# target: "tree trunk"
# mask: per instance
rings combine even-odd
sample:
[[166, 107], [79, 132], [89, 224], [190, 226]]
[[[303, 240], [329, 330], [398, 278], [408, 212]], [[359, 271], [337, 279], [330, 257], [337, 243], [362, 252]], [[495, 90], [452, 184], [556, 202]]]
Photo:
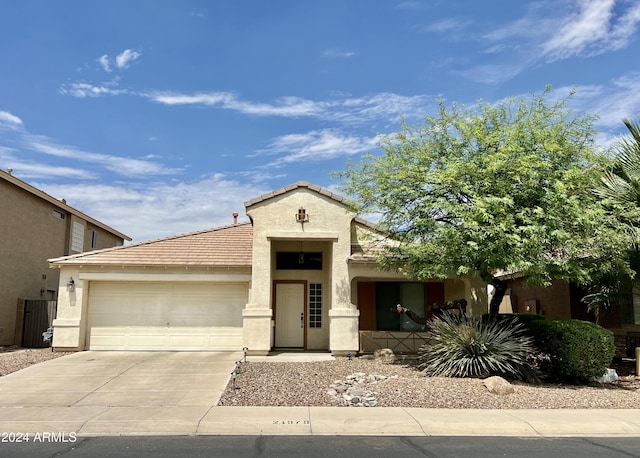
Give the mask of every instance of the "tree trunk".
[[422, 325], [426, 325], [427, 321], [428, 321], [426, 317], [422, 317], [417, 314], [409, 309], [402, 307], [399, 303], [396, 307], [397, 312], [401, 314], [404, 313], [409, 318], [413, 321], [417, 323]]
[[[444, 302], [435, 302], [429, 307], [429, 311], [436, 312], [447, 310], [458, 310], [461, 315], [466, 315], [467, 302], [465, 298]], [[427, 325], [428, 318], [419, 316], [419, 315], [409, 309], [404, 307], [400, 303], [396, 307], [396, 311], [401, 314], [405, 314], [410, 319], [416, 323], [423, 325]]]
[[500, 305], [508, 288], [508, 286], [506, 282], [495, 277], [493, 277], [490, 284], [494, 287], [494, 293], [491, 300], [489, 307], [489, 321], [495, 321], [497, 317], [499, 311]]

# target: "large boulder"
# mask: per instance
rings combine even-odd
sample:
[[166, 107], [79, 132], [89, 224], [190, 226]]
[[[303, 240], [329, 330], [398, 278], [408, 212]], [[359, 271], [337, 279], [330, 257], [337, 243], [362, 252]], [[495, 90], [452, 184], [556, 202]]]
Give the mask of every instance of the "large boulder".
[[385, 349], [379, 349], [374, 352], [374, 358], [375, 360], [387, 363], [392, 363], [396, 361], [396, 357], [394, 353], [391, 349], [387, 348], [383, 348]]
[[511, 384], [501, 377], [497, 376], [493, 376], [484, 380], [484, 386], [488, 389], [490, 393], [500, 395], [506, 395], [515, 393], [515, 389]]

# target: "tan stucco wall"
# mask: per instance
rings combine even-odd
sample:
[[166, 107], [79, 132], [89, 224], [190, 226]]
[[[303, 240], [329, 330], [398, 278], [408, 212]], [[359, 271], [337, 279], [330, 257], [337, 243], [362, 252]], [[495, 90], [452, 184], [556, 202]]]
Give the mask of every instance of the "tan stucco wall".
[[[571, 309], [571, 294], [569, 284], [563, 281], [558, 281], [546, 287], [544, 286], [533, 285], [527, 286], [522, 278], [519, 278], [508, 281], [509, 289], [509, 299], [512, 307], [513, 313], [539, 313], [544, 314], [547, 319], [568, 319], [572, 318]], [[531, 310], [526, 310], [526, 304], [531, 304]]]
[[471, 275], [466, 277], [455, 278], [449, 279], [445, 281], [445, 301], [449, 301], [463, 298], [466, 299], [468, 304], [467, 313], [473, 316], [479, 317], [483, 314], [488, 312], [488, 304], [487, 285], [478, 275]]
[[[81, 224], [84, 228], [83, 247], [82, 252], [97, 250], [117, 246], [123, 244], [123, 240], [115, 235], [75, 215], [69, 215], [68, 220], [67, 242], [66, 245], [67, 249], [64, 254], [74, 254], [79, 253], [71, 249], [73, 233], [72, 234], [73, 221]], [[96, 247], [92, 246], [93, 231], [97, 234], [96, 241]]]
[[[265, 353], [271, 348], [272, 336], [272, 317], [273, 257], [273, 243], [286, 242], [293, 243], [322, 242], [330, 254], [325, 261], [325, 278], [329, 279], [324, 292], [324, 300], [328, 309], [329, 349], [336, 354], [357, 350], [357, 309], [351, 302], [350, 278], [347, 261], [351, 251], [351, 223], [355, 215], [342, 203], [308, 189], [299, 188], [294, 191], [282, 194], [254, 204], [246, 210], [254, 225], [252, 288], [245, 312], [245, 343], [251, 353]], [[301, 224], [295, 220], [299, 209], [304, 208], [309, 216], [309, 223]], [[324, 334], [319, 339], [327, 339]]]
[[49, 269], [47, 258], [65, 255], [66, 231], [66, 222], [53, 216], [52, 211], [54, 207], [50, 204], [7, 182], [0, 180], [0, 230], [0, 254], [0, 328], [0, 345], [9, 345], [14, 343], [14, 335], [16, 320], [16, 308], [18, 297], [32, 300], [55, 299], [58, 282], [58, 273]]

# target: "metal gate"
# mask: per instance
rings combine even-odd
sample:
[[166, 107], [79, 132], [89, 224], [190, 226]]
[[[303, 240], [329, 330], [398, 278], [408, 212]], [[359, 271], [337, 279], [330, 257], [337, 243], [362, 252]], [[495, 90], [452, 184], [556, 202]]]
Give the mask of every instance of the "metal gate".
[[49, 300], [26, 300], [24, 308], [24, 316], [22, 340], [22, 347], [29, 348], [41, 348], [50, 346], [48, 342], [44, 342], [42, 333], [52, 326], [52, 323], [56, 315], [57, 307], [57, 301]]

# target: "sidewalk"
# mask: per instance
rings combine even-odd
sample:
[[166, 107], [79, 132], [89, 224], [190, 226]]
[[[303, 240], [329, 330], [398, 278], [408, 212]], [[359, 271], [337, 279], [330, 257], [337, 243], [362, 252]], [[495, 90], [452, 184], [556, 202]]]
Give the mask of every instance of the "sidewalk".
[[[74, 433], [79, 436], [126, 435], [313, 435], [474, 436], [560, 437], [573, 436], [640, 436], [640, 411], [634, 409], [612, 410], [486, 410], [400, 408], [312, 407], [236, 407], [216, 406], [236, 362], [242, 358], [242, 353], [82, 352], [46, 362], [0, 378], [0, 432], [27, 433]], [[331, 358], [329, 354], [288, 353], [266, 357], [271, 361], [322, 358]], [[265, 358], [248, 357], [255, 361]]]

